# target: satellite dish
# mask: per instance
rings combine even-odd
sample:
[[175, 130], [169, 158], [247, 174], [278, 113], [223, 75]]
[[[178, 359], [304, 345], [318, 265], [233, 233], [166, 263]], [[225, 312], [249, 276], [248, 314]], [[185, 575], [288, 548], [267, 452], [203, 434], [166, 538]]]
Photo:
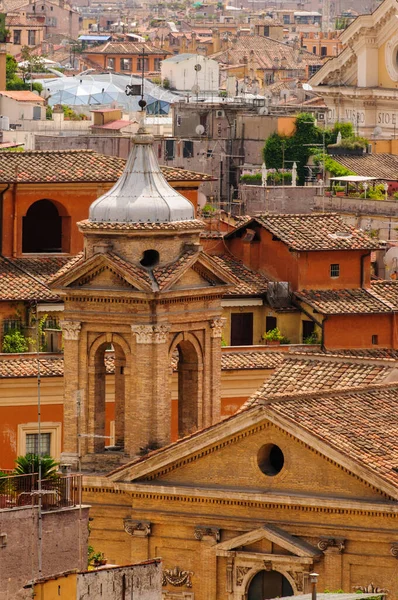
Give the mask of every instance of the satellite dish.
[[302, 88], [306, 91], [312, 91], [312, 89], [313, 89], [311, 85], [307, 83], [304, 83], [302, 86]]
[[194, 70], [198, 72], [202, 69], [202, 66], [200, 64], [196, 64], [194, 67]]
[[200, 90], [200, 86], [196, 84], [191, 88], [191, 92], [196, 95], [199, 94]]
[[199, 124], [196, 128], [195, 130], [198, 135], [203, 135], [203, 134], [205, 131], [205, 129], [203, 125]]
[[373, 136], [376, 137], [382, 135], [383, 131], [381, 127], [380, 126], [376, 126], [373, 131]]
[[386, 253], [383, 259], [383, 261], [386, 267], [390, 270], [398, 270], [398, 247], [391, 247]]
[[268, 115], [269, 113], [269, 111], [268, 107], [263, 106], [265, 107], [261, 107], [258, 112], [259, 115]]

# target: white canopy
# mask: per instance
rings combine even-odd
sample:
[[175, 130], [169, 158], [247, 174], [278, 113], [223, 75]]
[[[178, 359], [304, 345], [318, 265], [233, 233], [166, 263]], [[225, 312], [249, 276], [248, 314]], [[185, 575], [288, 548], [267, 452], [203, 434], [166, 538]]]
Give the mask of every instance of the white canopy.
[[378, 179], [375, 177], [370, 177], [351, 175], [349, 176], [331, 177], [330, 180], [333, 181], [338, 181], [352, 183], [358, 183], [376, 180]]

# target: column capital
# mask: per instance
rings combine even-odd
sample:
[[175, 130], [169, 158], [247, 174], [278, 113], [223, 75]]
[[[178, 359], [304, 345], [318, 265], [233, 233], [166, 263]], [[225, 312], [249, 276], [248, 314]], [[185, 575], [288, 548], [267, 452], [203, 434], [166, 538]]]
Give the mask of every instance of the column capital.
[[390, 553], [393, 557], [398, 559], [398, 542], [392, 542], [391, 545], [390, 549]]
[[220, 537], [220, 529], [216, 527], [212, 526], [205, 526], [199, 525], [195, 527], [194, 535], [195, 539], [200, 541], [204, 538], [213, 537], [215, 542], [219, 542], [221, 538]]
[[82, 324], [81, 322], [66, 320], [61, 320], [60, 325], [62, 329], [64, 338], [66, 340], [72, 340], [77, 341], [79, 338]]
[[130, 518], [124, 518], [124, 531], [130, 535], [136, 537], [148, 537], [151, 533], [151, 523], [147, 521], [142, 521], [134, 520]]
[[211, 333], [211, 337], [214, 338], [221, 338], [222, 336], [223, 327], [226, 321], [226, 319], [222, 317], [220, 317], [213, 319], [210, 323]]
[[170, 330], [170, 325], [166, 324], [148, 325], [141, 324], [139, 325], [131, 325], [132, 332], [136, 335], [136, 340], [137, 344], [149, 344], [153, 343], [158, 344], [166, 342], [168, 338], [168, 334]]
[[329, 549], [333, 549], [338, 551], [339, 553], [343, 553], [345, 549], [345, 539], [341, 538], [337, 538], [321, 537], [317, 545], [317, 546], [321, 551], [325, 552]]

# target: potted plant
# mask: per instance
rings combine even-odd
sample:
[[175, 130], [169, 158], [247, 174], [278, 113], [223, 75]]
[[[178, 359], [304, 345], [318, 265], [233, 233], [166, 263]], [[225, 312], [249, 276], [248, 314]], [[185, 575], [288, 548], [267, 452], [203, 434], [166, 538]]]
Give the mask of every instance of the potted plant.
[[340, 186], [336, 185], [333, 189], [336, 196], [345, 196], [345, 188], [344, 186]]
[[273, 329], [266, 332], [262, 335], [262, 339], [265, 341], [266, 345], [280, 345], [281, 342], [284, 338], [279, 329], [277, 327]]

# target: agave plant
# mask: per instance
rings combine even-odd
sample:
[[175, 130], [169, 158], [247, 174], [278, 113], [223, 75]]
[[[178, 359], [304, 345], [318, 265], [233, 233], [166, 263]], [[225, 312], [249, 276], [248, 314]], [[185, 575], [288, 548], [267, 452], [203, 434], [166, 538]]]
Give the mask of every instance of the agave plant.
[[35, 473], [39, 473], [39, 463], [41, 463], [41, 475], [42, 479], [51, 479], [57, 476], [58, 463], [50, 456], [41, 456], [34, 454], [28, 454], [24, 456], [19, 456], [16, 460], [16, 466], [14, 470], [14, 475], [22, 475]]

